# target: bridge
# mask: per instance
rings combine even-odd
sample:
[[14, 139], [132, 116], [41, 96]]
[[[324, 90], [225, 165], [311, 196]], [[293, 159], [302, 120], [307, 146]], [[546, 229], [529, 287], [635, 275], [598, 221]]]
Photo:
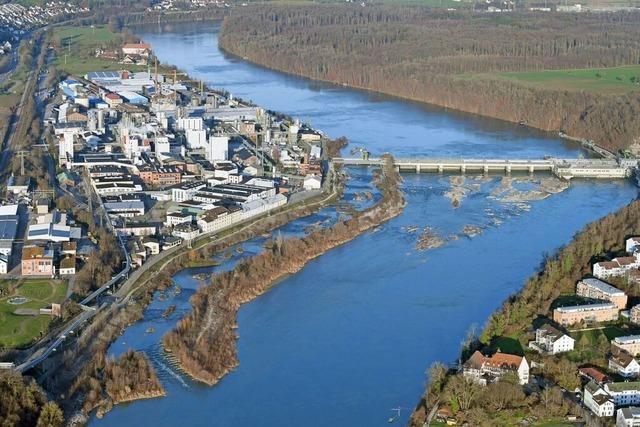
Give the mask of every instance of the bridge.
[[[531, 173], [538, 172], [550, 172], [562, 179], [586, 178], [624, 179], [632, 176], [638, 165], [637, 160], [615, 159], [560, 159], [556, 158], [540, 159], [467, 159], [439, 158], [398, 158], [393, 160], [396, 168], [399, 172], [432, 173], [498, 173], [525, 172]], [[333, 158], [334, 163], [349, 166], [380, 166], [386, 161], [381, 158]]]

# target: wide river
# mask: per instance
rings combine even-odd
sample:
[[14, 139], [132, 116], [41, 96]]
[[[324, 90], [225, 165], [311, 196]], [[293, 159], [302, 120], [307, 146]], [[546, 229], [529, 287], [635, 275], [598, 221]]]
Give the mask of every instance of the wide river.
[[[553, 253], [586, 224], [616, 210], [638, 196], [631, 182], [573, 181], [567, 190], [542, 200], [519, 203], [505, 199], [501, 175], [485, 179], [466, 177], [467, 195], [456, 209], [444, 194], [451, 187], [448, 176], [406, 174], [404, 188], [409, 202], [405, 212], [394, 220], [309, 263], [300, 273], [288, 278], [265, 295], [242, 307], [239, 313], [239, 367], [212, 388], [189, 381], [164, 358], [158, 344], [162, 336], [189, 309], [188, 298], [202, 282], [192, 275], [212, 269], [183, 270], [173, 278], [183, 292], [158, 294], [142, 321], [128, 328], [109, 350], [114, 356], [130, 348], [146, 351], [155, 364], [168, 396], [118, 406], [102, 420], [92, 419], [92, 426], [383, 426], [392, 414], [391, 408], [403, 407], [398, 424], [404, 424], [423, 391], [426, 368], [434, 361], [455, 362], [462, 340], [472, 324], [482, 326], [489, 315], [539, 267], [545, 253]], [[263, 106], [297, 116], [333, 137], [347, 136], [352, 146], [365, 146], [376, 155], [387, 151], [399, 156], [442, 156], [540, 158], [546, 155], [576, 157], [583, 154], [578, 147], [548, 134], [505, 123], [448, 111], [360, 91], [329, 85], [270, 71], [224, 54], [217, 46], [219, 25], [212, 23], [145, 28], [138, 31], [163, 62], [175, 64], [197, 79]], [[442, 247], [422, 252], [414, 250], [419, 234], [411, 228], [430, 226], [449, 241]], [[281, 230], [286, 234], [301, 234], [306, 224], [335, 218], [335, 210], [328, 209], [314, 217], [292, 223]], [[229, 268], [236, 259], [259, 251], [265, 239], [258, 238], [243, 245], [244, 253], [234, 252], [221, 268]], [[368, 188], [368, 172], [354, 168], [348, 196]], [[483, 232], [472, 239], [460, 234], [465, 225], [478, 226]], [[160, 315], [169, 304], [177, 305], [177, 311], [166, 320]], [[515, 186], [524, 191], [537, 184], [523, 181]]]

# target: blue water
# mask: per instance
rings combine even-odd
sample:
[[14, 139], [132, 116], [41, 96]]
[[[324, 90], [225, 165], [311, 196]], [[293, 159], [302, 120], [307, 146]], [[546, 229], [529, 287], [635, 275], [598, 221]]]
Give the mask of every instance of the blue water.
[[[435, 360], [454, 362], [462, 340], [471, 324], [482, 325], [490, 314], [538, 268], [544, 256], [564, 244], [587, 223], [610, 213], [637, 197], [637, 189], [628, 182], [573, 181], [568, 191], [525, 204], [505, 203], [491, 196], [501, 177], [466, 182], [481, 184], [455, 208], [443, 194], [450, 188], [448, 176], [406, 174], [403, 187], [409, 201], [404, 214], [309, 263], [301, 272], [283, 281], [266, 294], [241, 308], [238, 315], [240, 366], [214, 387], [201, 386], [180, 374], [163, 356], [158, 345], [163, 334], [189, 309], [188, 298], [202, 283], [191, 276], [198, 272], [230, 268], [237, 259], [257, 253], [265, 242], [262, 236], [242, 245], [245, 251], [213, 269], [182, 270], [173, 280], [183, 291], [176, 295], [170, 290], [155, 299], [140, 322], [128, 328], [109, 350], [114, 356], [130, 348], [144, 350], [150, 356], [167, 391], [167, 397], [118, 406], [102, 420], [91, 419], [94, 426], [152, 425], [157, 426], [383, 426], [392, 414], [389, 408], [404, 407], [399, 424], [404, 424], [423, 391], [425, 369]], [[332, 136], [347, 136], [353, 146], [364, 145], [375, 154], [388, 151], [398, 156], [436, 155], [443, 156], [540, 158], [545, 155], [576, 157], [581, 153], [578, 147], [544, 133], [501, 122], [451, 112], [381, 96], [305, 80], [264, 69], [224, 55], [217, 47], [217, 26], [211, 23], [140, 31], [162, 61], [176, 64], [198, 79], [266, 107], [300, 117]], [[425, 251], [414, 250], [420, 231], [411, 232], [412, 227], [430, 226], [448, 241], [442, 248]], [[289, 224], [280, 231], [284, 235], [302, 235], [308, 225], [336, 220], [336, 211], [332, 208], [312, 217]], [[349, 201], [355, 192], [369, 189], [367, 170], [351, 170]], [[476, 225], [484, 231], [472, 239], [459, 235], [465, 225]], [[172, 303], [178, 308], [167, 320], [160, 315]], [[518, 185], [521, 190], [530, 190], [530, 183]], [[156, 332], [144, 333], [152, 325]]]

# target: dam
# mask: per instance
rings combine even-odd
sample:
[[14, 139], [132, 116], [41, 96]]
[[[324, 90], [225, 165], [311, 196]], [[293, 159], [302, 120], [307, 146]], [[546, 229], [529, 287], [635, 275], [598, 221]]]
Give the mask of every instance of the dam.
[[[624, 179], [634, 175], [638, 167], [638, 160], [622, 159], [561, 159], [557, 158], [533, 159], [465, 159], [443, 158], [398, 158], [393, 160], [398, 172], [433, 173], [487, 173], [536, 172], [550, 172], [559, 178], [567, 180], [575, 178]], [[333, 163], [348, 166], [374, 166], [382, 164], [385, 160], [381, 158], [334, 158]]]

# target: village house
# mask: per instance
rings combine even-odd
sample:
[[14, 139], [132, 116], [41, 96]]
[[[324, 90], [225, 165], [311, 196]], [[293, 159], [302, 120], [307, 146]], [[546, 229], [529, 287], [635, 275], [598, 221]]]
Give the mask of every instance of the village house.
[[24, 276], [43, 276], [54, 277], [55, 273], [54, 260], [54, 255], [53, 250], [47, 249], [41, 246], [27, 246], [23, 248], [21, 264], [21, 274]]
[[615, 258], [610, 261], [606, 261], [598, 262], [593, 265], [593, 275], [600, 279], [605, 279], [609, 277], [617, 277], [625, 275], [632, 270], [640, 267], [640, 263], [636, 257], [632, 256], [625, 257], [619, 257]]
[[591, 381], [584, 387], [583, 401], [584, 405], [592, 411], [597, 417], [610, 417], [614, 415], [615, 406], [614, 405], [614, 401], [611, 395], [601, 387], [593, 381]]
[[136, 55], [144, 57], [148, 57], [151, 51], [151, 46], [147, 43], [127, 43], [122, 46], [122, 55]]
[[640, 427], [640, 407], [632, 406], [629, 407], [621, 408], [616, 411], [616, 427]]
[[597, 384], [602, 385], [609, 380], [606, 374], [601, 371], [597, 368], [592, 366], [586, 366], [579, 368], [579, 372], [580, 376], [590, 381], [592, 380], [596, 382]]
[[61, 259], [60, 262], [59, 274], [63, 276], [68, 275], [75, 275], [76, 271], [76, 258], [72, 256], [68, 256]]
[[637, 377], [640, 373], [640, 364], [629, 354], [623, 351], [614, 352], [610, 357], [608, 364], [609, 370], [613, 371], [617, 373], [621, 376], [627, 378], [633, 378]]
[[627, 295], [622, 291], [596, 278], [586, 278], [579, 281], [576, 286], [576, 294], [581, 297], [610, 301], [615, 304], [620, 310], [624, 310], [626, 308], [627, 300]]
[[640, 354], [640, 335], [631, 335], [627, 336], [622, 336], [614, 338], [611, 342], [612, 352], [616, 352], [623, 351], [633, 356]]
[[609, 303], [590, 304], [562, 307], [556, 308], [553, 313], [553, 320], [557, 323], [563, 326], [570, 326], [581, 322], [592, 323], [612, 321], [618, 318], [619, 309], [614, 303], [608, 302]]
[[552, 354], [552, 355], [573, 350], [574, 346], [575, 340], [551, 325], [547, 324], [536, 330], [536, 340], [529, 343], [529, 347], [541, 353]]
[[529, 382], [529, 365], [525, 357], [504, 353], [498, 352], [490, 356], [485, 356], [477, 350], [463, 365], [463, 374], [465, 378], [468, 378], [480, 385], [485, 385], [494, 382], [507, 373], [511, 372], [516, 374], [521, 385]]

